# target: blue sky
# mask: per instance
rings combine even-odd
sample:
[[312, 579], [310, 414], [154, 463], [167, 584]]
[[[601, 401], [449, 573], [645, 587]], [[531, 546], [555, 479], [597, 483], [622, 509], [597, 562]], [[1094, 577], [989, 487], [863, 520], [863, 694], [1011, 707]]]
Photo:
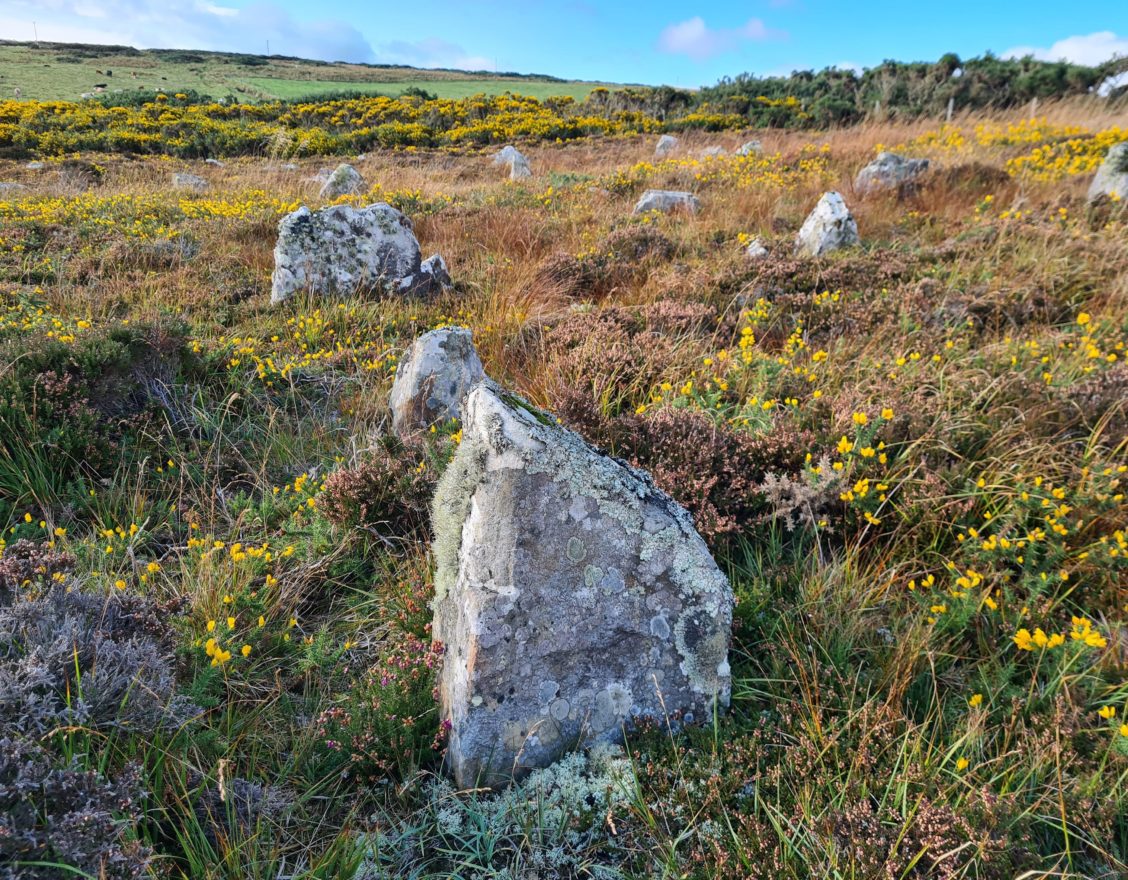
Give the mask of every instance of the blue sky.
[[742, 4], [712, 0], [656, 0], [640, 5], [604, 0], [348, 0], [320, 4], [293, 0], [0, 0], [0, 36], [30, 40], [33, 22], [41, 40], [115, 42], [144, 47], [193, 48], [264, 52], [268, 41], [272, 52], [328, 59], [539, 72], [570, 78], [692, 86], [714, 83], [720, 76], [747, 71], [763, 75], [830, 66], [870, 66], [886, 59], [933, 60], [948, 50], [967, 57], [991, 50], [998, 54], [1031, 52], [1041, 57], [1096, 63], [1114, 54], [1128, 55], [1128, 2], [1117, 0], [1073, 6], [1053, 0], [953, 0], [928, 5], [889, 1], [844, 3], [839, 0], [765, 0]]

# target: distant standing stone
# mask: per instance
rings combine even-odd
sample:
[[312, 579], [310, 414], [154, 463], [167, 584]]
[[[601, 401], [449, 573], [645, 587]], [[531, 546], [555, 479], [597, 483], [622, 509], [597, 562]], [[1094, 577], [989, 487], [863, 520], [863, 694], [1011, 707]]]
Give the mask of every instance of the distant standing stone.
[[342, 163], [333, 170], [320, 189], [319, 196], [324, 199], [334, 199], [342, 196], [362, 193], [367, 189], [366, 183], [361, 174], [349, 164]]
[[766, 246], [758, 238], [751, 241], [747, 247], [745, 253], [749, 259], [757, 260], [765, 258], [770, 255]]
[[757, 139], [746, 141], [738, 150], [736, 154], [740, 156], [759, 155], [763, 154], [763, 147], [761, 141]]
[[208, 181], [200, 176], [194, 174], [183, 172], [179, 172], [172, 175], [172, 185], [174, 189], [183, 190], [187, 189], [198, 192], [206, 191], [209, 187]]
[[462, 441], [437, 490], [433, 509], [436, 600], [433, 633], [445, 649], [439, 688], [442, 718], [449, 723], [448, 762], [458, 786], [499, 785], [534, 768], [545, 767], [575, 746], [622, 740], [622, 730], [648, 717], [661, 725], [706, 722], [729, 701], [731, 682], [728, 659], [733, 605], [732, 589], [695, 530], [690, 515], [655, 486], [648, 475], [602, 454], [523, 401], [482, 384], [471, 390], [464, 408]]
[[389, 400], [393, 431], [401, 437], [451, 419], [461, 418], [463, 402], [471, 389], [485, 378], [482, 363], [474, 347], [470, 330], [465, 328], [440, 328], [424, 334], [414, 342], [399, 362]]
[[410, 219], [386, 203], [377, 203], [363, 208], [339, 205], [312, 212], [304, 206], [284, 217], [279, 224], [279, 233], [274, 252], [275, 267], [272, 278], [272, 304], [280, 303], [299, 291], [308, 291], [316, 295], [349, 295], [361, 290], [382, 288], [405, 294], [432, 294], [450, 281], [441, 258], [430, 258], [428, 271], [424, 271], [420, 249]]
[[635, 206], [633, 213], [640, 214], [655, 211], [666, 213], [676, 209], [682, 209], [694, 214], [700, 207], [700, 202], [695, 196], [688, 192], [676, 191], [648, 190], [643, 195]]
[[727, 152], [724, 147], [717, 145], [712, 145], [699, 151], [698, 155], [702, 158], [717, 158], [725, 156]]
[[658, 141], [655, 150], [655, 156], [661, 158], [669, 155], [677, 149], [679, 142], [678, 138], [668, 134], [663, 134]]
[[508, 165], [510, 169], [510, 180], [520, 180], [530, 178], [533, 172], [526, 157], [512, 145], [506, 145], [494, 155], [492, 161], [494, 165]]
[[225, 163], [217, 159], [213, 158], [204, 159], [205, 163], [216, 167], [224, 167]]
[[796, 248], [800, 253], [817, 257], [838, 249], [858, 244], [859, 240], [857, 224], [839, 193], [832, 191], [823, 195], [814, 209], [806, 219], [798, 233]]
[[929, 159], [910, 159], [891, 152], [881, 152], [874, 160], [859, 171], [855, 180], [855, 190], [863, 193], [894, 188], [911, 181], [927, 171], [930, 164]]
[[1128, 142], [1122, 142], [1112, 146], [1109, 150], [1090, 186], [1087, 197], [1090, 203], [1103, 196], [1128, 201]]

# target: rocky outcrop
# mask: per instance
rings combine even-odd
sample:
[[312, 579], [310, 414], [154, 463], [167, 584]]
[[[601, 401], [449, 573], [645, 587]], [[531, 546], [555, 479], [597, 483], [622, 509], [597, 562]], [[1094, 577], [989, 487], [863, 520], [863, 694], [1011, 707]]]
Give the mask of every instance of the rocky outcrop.
[[417, 339], [399, 362], [389, 400], [393, 431], [402, 437], [452, 419], [461, 418], [463, 402], [471, 389], [485, 379], [483, 366], [474, 347], [470, 329], [453, 327], [433, 330]]
[[839, 193], [832, 191], [823, 195], [803, 224], [798, 234], [796, 248], [799, 253], [817, 257], [838, 249], [858, 244], [859, 240], [857, 224]]
[[642, 196], [635, 207], [633, 213], [640, 214], [652, 211], [667, 213], [673, 210], [679, 209], [694, 213], [700, 208], [700, 201], [689, 192], [653, 190], [647, 190]]
[[655, 150], [655, 156], [659, 158], [663, 158], [673, 153], [677, 148], [679, 144], [679, 139], [674, 136], [667, 134], [663, 134], [658, 141]]
[[874, 160], [859, 171], [855, 180], [855, 189], [859, 192], [864, 193], [896, 188], [912, 181], [929, 170], [930, 163], [929, 159], [910, 159], [891, 152], [881, 152]]
[[715, 709], [728, 703], [731, 683], [728, 663], [733, 597], [730, 585], [709, 554], [688, 513], [653, 485], [648, 475], [600, 453], [528, 403], [483, 384], [471, 390], [464, 408], [462, 443], [439, 483], [433, 510], [436, 600], [433, 633], [445, 650], [439, 685], [442, 718], [451, 725], [447, 761], [459, 786], [498, 785], [533, 768], [544, 767], [573, 747], [622, 739], [622, 730], [647, 717], [675, 726], [709, 719]]
[[1111, 146], [1088, 190], [1087, 199], [1091, 203], [1103, 197], [1121, 200], [1128, 200], [1128, 141]]
[[326, 199], [334, 199], [342, 196], [362, 193], [367, 189], [367, 185], [363, 177], [357, 170], [347, 163], [341, 163], [327, 177], [319, 192], [319, 197]]
[[281, 219], [274, 254], [275, 266], [272, 278], [272, 303], [280, 303], [301, 290], [316, 295], [347, 295], [364, 290], [383, 289], [410, 295], [428, 295], [450, 284], [442, 258], [436, 255], [424, 263], [410, 219], [386, 203], [378, 203], [362, 208], [340, 205], [312, 212], [304, 206]]

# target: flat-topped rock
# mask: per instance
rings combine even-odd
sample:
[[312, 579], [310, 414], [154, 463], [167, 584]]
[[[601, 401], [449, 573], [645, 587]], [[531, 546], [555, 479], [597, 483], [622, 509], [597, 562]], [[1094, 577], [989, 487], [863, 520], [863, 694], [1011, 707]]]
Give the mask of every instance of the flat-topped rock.
[[320, 296], [345, 296], [361, 291], [380, 289], [410, 295], [430, 295], [450, 283], [441, 257], [433, 257], [424, 264], [411, 222], [406, 216], [386, 203], [377, 203], [361, 208], [339, 205], [313, 211], [304, 206], [281, 219], [274, 254], [275, 266], [272, 278], [272, 303], [280, 303], [301, 290]]
[[665, 213], [675, 210], [684, 210], [694, 214], [700, 207], [700, 203], [696, 196], [688, 192], [677, 191], [647, 190], [635, 206], [633, 213], [638, 214], [654, 211]]
[[729, 656], [733, 592], [694, 528], [691, 516], [655, 486], [647, 474], [602, 454], [526, 402], [481, 383], [470, 392], [463, 411], [462, 441], [438, 486], [433, 509], [436, 600], [433, 634], [445, 648], [439, 687], [442, 719], [450, 724], [447, 760], [458, 786], [499, 785], [534, 768], [547, 766], [567, 751], [590, 743], [621, 741], [623, 730], [648, 717], [673, 726], [706, 721], [730, 699]]
[[929, 169], [930, 163], [928, 159], [910, 159], [888, 151], [879, 153], [875, 159], [859, 171], [855, 179], [855, 190], [863, 193], [895, 188], [911, 181], [923, 174]]

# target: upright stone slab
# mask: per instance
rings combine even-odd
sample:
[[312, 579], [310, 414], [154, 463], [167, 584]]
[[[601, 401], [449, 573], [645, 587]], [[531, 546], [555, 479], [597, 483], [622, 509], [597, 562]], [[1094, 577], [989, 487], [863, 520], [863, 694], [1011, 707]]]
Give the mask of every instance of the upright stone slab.
[[1128, 141], [1111, 146], [1088, 190], [1087, 198], [1090, 203], [1102, 197], [1107, 197], [1122, 200], [1128, 200]]
[[823, 195], [814, 209], [806, 219], [798, 234], [796, 248], [799, 253], [818, 257], [837, 249], [858, 244], [859, 240], [857, 224], [839, 193], [832, 191]]
[[357, 170], [347, 163], [342, 163], [329, 174], [319, 192], [319, 197], [327, 199], [333, 199], [341, 196], [362, 193], [366, 188], [366, 183], [363, 177]]
[[384, 202], [360, 208], [340, 204], [313, 212], [304, 206], [281, 219], [274, 253], [275, 265], [272, 281], [272, 304], [280, 303], [299, 291], [308, 291], [317, 295], [348, 295], [362, 289], [383, 288], [406, 294], [430, 294], [450, 282], [441, 258], [433, 257], [424, 264], [411, 222], [404, 214]]
[[679, 142], [678, 138], [668, 134], [663, 134], [659, 139], [655, 148], [655, 156], [659, 158], [663, 158], [671, 154], [677, 149]]
[[470, 329], [453, 327], [437, 329], [424, 334], [415, 341], [399, 362], [389, 400], [393, 431], [402, 437], [447, 420], [461, 418], [462, 405], [471, 388], [484, 380], [485, 376], [481, 361], [474, 347]]
[[461, 446], [439, 483], [433, 509], [436, 600], [433, 635], [446, 646], [439, 686], [442, 718], [450, 723], [448, 762], [458, 785], [498, 785], [533, 768], [545, 767], [575, 746], [621, 739], [622, 729], [645, 717], [670, 720], [671, 725], [707, 720], [729, 700], [731, 683], [728, 661], [734, 595], [685, 510], [654, 486], [648, 475], [604, 455], [521, 400], [482, 384], [472, 390], [465, 405]]
[[858, 172], [855, 181], [855, 190], [863, 193], [898, 187], [915, 179], [926, 172], [930, 165], [929, 159], [912, 159], [903, 157], [897, 154], [885, 151], [878, 154], [876, 158]]
[[655, 211], [666, 213], [678, 209], [686, 210], [690, 213], [695, 213], [700, 207], [700, 201], [689, 192], [677, 191], [647, 190], [636, 204], [633, 213], [640, 214]]
[[506, 145], [494, 155], [492, 161], [494, 165], [510, 167], [510, 180], [519, 180], [528, 178], [532, 176], [532, 171], [527, 159], [521, 152], [511, 145]]

